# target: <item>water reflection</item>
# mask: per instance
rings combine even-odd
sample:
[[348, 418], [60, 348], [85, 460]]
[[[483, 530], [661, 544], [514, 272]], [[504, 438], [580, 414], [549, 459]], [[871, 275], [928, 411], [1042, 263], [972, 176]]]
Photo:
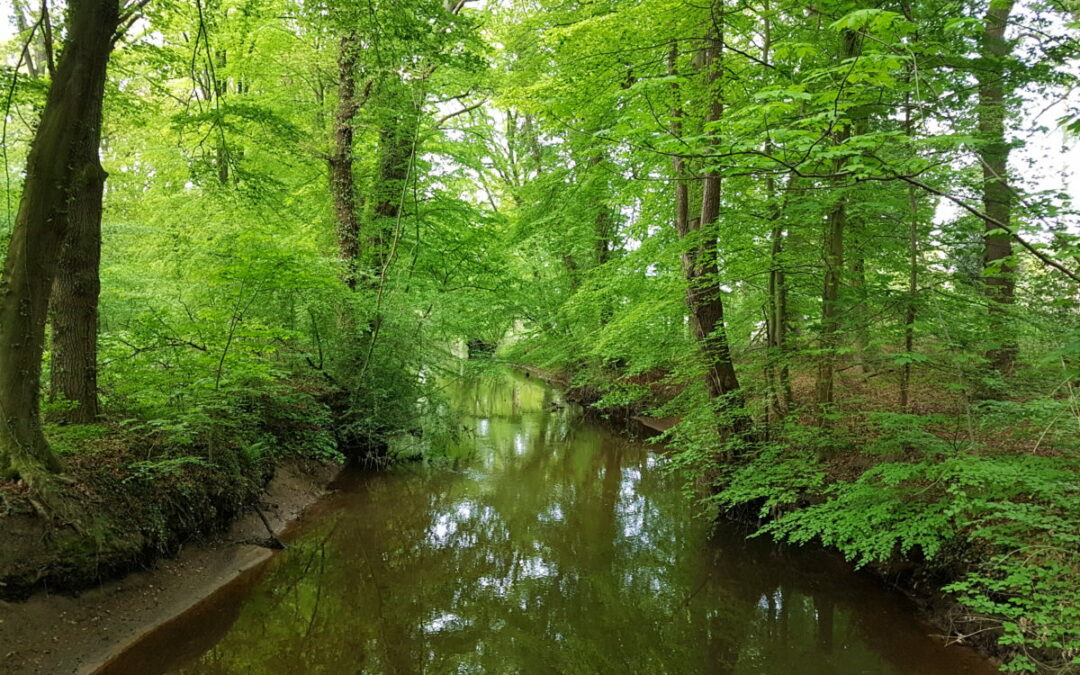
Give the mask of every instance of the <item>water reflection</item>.
[[[112, 672], [241, 673], [787, 673], [983, 673], [991, 670], [967, 651], [943, 648], [930, 639], [897, 600], [823, 556], [792, 554], [723, 530], [709, 537], [706, 524], [693, 518], [678, 485], [643, 444], [618, 437], [577, 417], [552, 391], [530, 380], [510, 376], [458, 384], [450, 394], [477, 452], [453, 469], [406, 467], [387, 474], [353, 474], [342, 484], [342, 493], [323, 506], [259, 580], [220, 600], [218, 614], [235, 618], [226, 632], [204, 633], [209, 620], [181, 620], [155, 636], [152, 658], [138, 662], [138, 648]], [[210, 645], [195, 658], [190, 644]]]

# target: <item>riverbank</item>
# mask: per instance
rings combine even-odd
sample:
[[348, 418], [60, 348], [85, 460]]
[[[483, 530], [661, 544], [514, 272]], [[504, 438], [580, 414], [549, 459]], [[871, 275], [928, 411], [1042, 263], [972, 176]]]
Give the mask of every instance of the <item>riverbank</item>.
[[44, 500], [21, 481], [0, 481], [0, 641], [5, 672], [48, 673], [75, 672], [163, 620], [178, 614], [239, 574], [265, 562], [280, 545], [275, 534], [321, 496], [343, 465], [346, 454], [361, 454], [356, 438], [340, 433], [335, 391], [314, 380], [292, 379], [239, 398], [223, 398], [219, 404], [168, 419], [114, 419], [93, 425], [50, 426], [47, 433], [65, 468]]
[[[256, 573], [276, 552], [268, 548], [250, 543], [268, 538], [267, 529], [258, 514], [249, 510], [227, 529], [183, 547], [176, 556], [158, 561], [155, 565], [102, 584], [77, 596], [42, 592], [23, 602], [0, 602], [0, 643], [3, 647], [4, 673], [34, 674], [90, 673], [166, 622], [198, 605], [215, 591], [242, 576]], [[290, 461], [279, 467], [261, 495], [262, 513], [274, 534], [280, 534], [289, 524], [300, 518], [306, 509], [328, 493], [328, 487], [340, 471], [342, 464]]]
[[48, 502], [21, 481], [0, 481], [0, 600], [22, 600], [37, 592], [78, 591], [152, 564], [157, 558], [173, 556], [189, 543], [225, 530], [239, 517], [258, 506], [268, 483], [284, 463], [300, 460], [341, 462], [347, 449], [337, 430], [326, 390], [304, 390], [302, 384], [293, 382], [276, 391], [235, 403], [236, 408], [203, 415], [198, 424], [174, 424], [169, 428], [135, 420], [89, 425], [58, 426], [49, 430], [55, 448], [63, 454], [64, 474], [50, 487]]

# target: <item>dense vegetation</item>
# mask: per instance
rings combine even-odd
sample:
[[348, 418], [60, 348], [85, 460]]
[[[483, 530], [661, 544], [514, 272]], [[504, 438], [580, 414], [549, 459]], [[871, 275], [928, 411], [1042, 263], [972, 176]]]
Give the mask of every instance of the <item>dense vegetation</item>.
[[66, 7], [14, 0], [5, 69], [3, 274], [0, 286], [0, 492], [6, 512], [28, 502], [44, 519], [79, 520], [84, 487], [108, 470], [114, 485], [191, 486], [223, 470], [255, 482], [284, 455], [381, 455], [396, 436], [438, 436], [425, 407], [439, 396], [430, 383], [461, 349], [567, 374], [578, 397], [603, 414], [646, 414], [679, 420], [664, 436], [689, 484], [708, 483], [709, 508], [754, 517], [773, 538], [833, 546], [860, 565], [919, 564], [918, 583], [943, 585], [957, 603], [955, 634], [994, 635], [1013, 671], [1080, 667], [1080, 293], [1080, 234], [1071, 142], [1080, 129], [1078, 11], [1070, 0], [827, 0], [810, 4], [777, 0], [519, 0], [479, 3], [432, 0], [68, 0]]

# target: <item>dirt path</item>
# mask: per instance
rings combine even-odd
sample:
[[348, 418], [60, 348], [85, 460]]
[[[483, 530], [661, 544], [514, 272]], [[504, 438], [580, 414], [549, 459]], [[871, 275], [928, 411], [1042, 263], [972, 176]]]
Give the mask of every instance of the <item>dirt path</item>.
[[[267, 531], [257, 515], [251, 512], [221, 536], [192, 545], [175, 558], [158, 562], [156, 569], [131, 574], [75, 597], [40, 594], [23, 603], [0, 602], [0, 673], [37, 674], [91, 673], [158, 626], [199, 603], [216, 590], [246, 572], [254, 572], [276, 552], [240, 542], [266, 539]], [[307, 470], [290, 464], [279, 468], [262, 501], [273, 506], [263, 511], [275, 532], [280, 532], [286, 525], [301, 516], [304, 509], [322, 497], [341, 467], [327, 466]]]

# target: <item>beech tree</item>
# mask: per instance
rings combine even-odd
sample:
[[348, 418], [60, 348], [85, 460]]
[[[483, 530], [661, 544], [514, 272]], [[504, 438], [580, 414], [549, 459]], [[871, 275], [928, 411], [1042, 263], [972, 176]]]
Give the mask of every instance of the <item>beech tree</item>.
[[[690, 204], [691, 184], [684, 160], [676, 155], [673, 159], [675, 186], [675, 230], [688, 249], [681, 256], [683, 272], [687, 283], [687, 299], [692, 333], [699, 343], [706, 369], [705, 381], [710, 397], [719, 401], [724, 408], [737, 409], [744, 405], [729, 346], [724, 318], [724, 304], [715, 280], [718, 272], [716, 258], [720, 241], [715, 232], [719, 224], [722, 185], [720, 173], [715, 169], [706, 169], [700, 188], [700, 211], [692, 217]], [[719, 121], [723, 111], [722, 73], [723, 37], [721, 30], [724, 9], [720, 3], [714, 3], [706, 38], [706, 48], [701, 54], [699, 69], [704, 73], [708, 101], [703, 123], [706, 127]], [[682, 135], [684, 111], [677, 107], [672, 114], [672, 134], [677, 137]], [[673, 49], [669, 57], [669, 73], [675, 75], [678, 61], [677, 47]]]
[[45, 472], [61, 469], [42, 431], [40, 408], [40, 376], [49, 300], [60, 256], [71, 228], [72, 212], [78, 211], [80, 220], [100, 208], [100, 183], [104, 179], [97, 159], [100, 134], [100, 114], [109, 57], [122, 17], [118, 0], [74, 0], [70, 3], [67, 35], [36, 134], [30, 148], [23, 191], [0, 279], [0, 423], [0, 469], [17, 472], [29, 481], [40, 481]]
[[1005, 132], [1009, 107], [1006, 100], [1011, 90], [1006, 60], [1011, 52], [1006, 32], [1014, 3], [1010, 0], [990, 2], [985, 14], [979, 61], [977, 65], [978, 93], [978, 130], [981, 135], [979, 153], [983, 179], [982, 200], [985, 215], [983, 265], [993, 338], [996, 344], [987, 351], [987, 358], [993, 367], [1004, 375], [1012, 371], [1018, 347], [1007, 308], [1015, 302], [1015, 262], [1013, 255], [1011, 228], [1012, 197], [1009, 176], [1010, 143]]

